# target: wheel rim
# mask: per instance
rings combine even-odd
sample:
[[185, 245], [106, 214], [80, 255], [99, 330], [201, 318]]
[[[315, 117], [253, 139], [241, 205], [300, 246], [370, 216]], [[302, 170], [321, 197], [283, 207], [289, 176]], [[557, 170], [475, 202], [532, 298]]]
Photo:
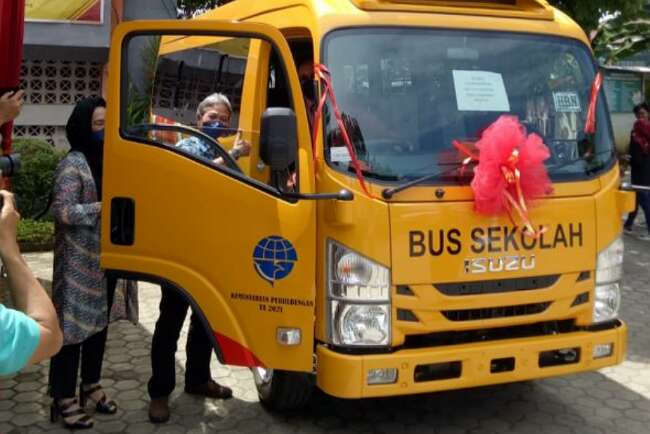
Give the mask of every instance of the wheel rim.
[[258, 375], [261, 384], [269, 384], [271, 381], [273, 377], [273, 369], [270, 368], [268, 369], [261, 367], [256, 367], [255, 369]]

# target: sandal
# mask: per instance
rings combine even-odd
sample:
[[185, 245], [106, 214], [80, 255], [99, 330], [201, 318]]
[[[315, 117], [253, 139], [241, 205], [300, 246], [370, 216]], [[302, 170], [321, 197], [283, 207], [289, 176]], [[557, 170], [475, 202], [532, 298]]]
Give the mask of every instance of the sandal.
[[64, 426], [69, 429], [88, 429], [93, 427], [94, 421], [79, 405], [76, 398], [74, 398], [69, 400], [65, 399], [58, 400], [53, 398], [50, 408], [50, 419], [52, 423], [57, 422], [60, 416], [63, 418]]
[[113, 399], [108, 399], [100, 384], [93, 384], [88, 389], [84, 389], [84, 385], [80, 385], [79, 389], [80, 403], [82, 409], [86, 407], [87, 400], [92, 400], [95, 404], [96, 412], [104, 414], [115, 414], [118, 408], [116, 403]]

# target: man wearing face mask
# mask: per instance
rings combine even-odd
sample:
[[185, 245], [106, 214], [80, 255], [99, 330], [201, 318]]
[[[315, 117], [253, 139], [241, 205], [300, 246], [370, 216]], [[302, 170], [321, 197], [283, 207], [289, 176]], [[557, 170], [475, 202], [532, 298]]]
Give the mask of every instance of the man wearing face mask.
[[[230, 134], [230, 127], [232, 107], [227, 97], [220, 93], [215, 93], [205, 98], [199, 105], [197, 109], [197, 127], [203, 132], [216, 140], [220, 137], [225, 136]], [[216, 164], [223, 164], [223, 159], [219, 157], [214, 146], [198, 137], [193, 136], [182, 140], [176, 144], [176, 147], [207, 160], [211, 160]], [[240, 135], [238, 131], [233, 148], [228, 153], [236, 160], [242, 156], [248, 156], [250, 152], [250, 144], [240, 138]]]
[[[148, 383], [148, 391], [151, 399], [149, 407], [149, 420], [154, 423], [164, 423], [170, 419], [169, 397], [176, 385], [175, 371], [176, 367], [175, 355], [180, 334], [189, 306], [188, 301], [173, 288], [163, 284], [161, 288], [162, 296], [159, 307], [160, 313], [153, 336], [151, 352], [152, 376]], [[186, 349], [185, 393], [219, 399], [226, 399], [232, 397], [232, 390], [215, 382], [211, 377], [210, 362], [213, 351], [212, 343], [199, 317], [193, 312], [191, 317]], [[232, 107], [227, 97], [219, 92], [205, 98], [197, 107], [197, 127], [206, 134], [215, 139], [231, 134], [230, 126]], [[223, 164], [223, 159], [219, 157], [213, 145], [198, 137], [191, 137], [182, 140], [175, 145], [182, 150], [217, 164]], [[235, 160], [250, 153], [250, 144], [240, 138], [238, 132], [234, 147], [228, 152]]]

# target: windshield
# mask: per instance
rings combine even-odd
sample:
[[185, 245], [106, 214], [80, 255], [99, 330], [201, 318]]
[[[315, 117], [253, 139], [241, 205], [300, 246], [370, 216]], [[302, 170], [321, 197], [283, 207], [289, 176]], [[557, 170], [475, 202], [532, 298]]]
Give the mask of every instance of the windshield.
[[[402, 181], [436, 173], [429, 182], [457, 181], [461, 172], [458, 167], [465, 157], [451, 145], [455, 139], [472, 148], [482, 132], [502, 114], [516, 115], [529, 132], [539, 134], [552, 152], [546, 163], [552, 180], [588, 178], [609, 165], [613, 158], [613, 142], [602, 89], [596, 114], [597, 130], [595, 137], [583, 133], [592, 85], [596, 70], [588, 49], [578, 41], [556, 37], [507, 33], [396, 28], [366, 28], [336, 31], [326, 37], [324, 48], [324, 62], [331, 71], [332, 84], [350, 136], [367, 177], [387, 181]], [[353, 169], [330, 105], [325, 114], [325, 154], [330, 166], [346, 172]]]

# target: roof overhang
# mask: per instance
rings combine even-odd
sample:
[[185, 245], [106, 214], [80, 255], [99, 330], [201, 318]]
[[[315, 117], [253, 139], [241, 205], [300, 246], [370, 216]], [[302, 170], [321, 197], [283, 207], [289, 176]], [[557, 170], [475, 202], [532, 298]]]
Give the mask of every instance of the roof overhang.
[[602, 69], [608, 72], [613, 72], [632, 73], [646, 75], [650, 75], [650, 67], [640, 66], [619, 66], [601, 65], [601, 69]]
[[466, 0], [349, 0], [360, 9], [368, 11], [392, 11], [438, 13], [470, 15], [480, 15], [504, 17], [550, 20], [554, 20], [554, 9], [544, 0]]

